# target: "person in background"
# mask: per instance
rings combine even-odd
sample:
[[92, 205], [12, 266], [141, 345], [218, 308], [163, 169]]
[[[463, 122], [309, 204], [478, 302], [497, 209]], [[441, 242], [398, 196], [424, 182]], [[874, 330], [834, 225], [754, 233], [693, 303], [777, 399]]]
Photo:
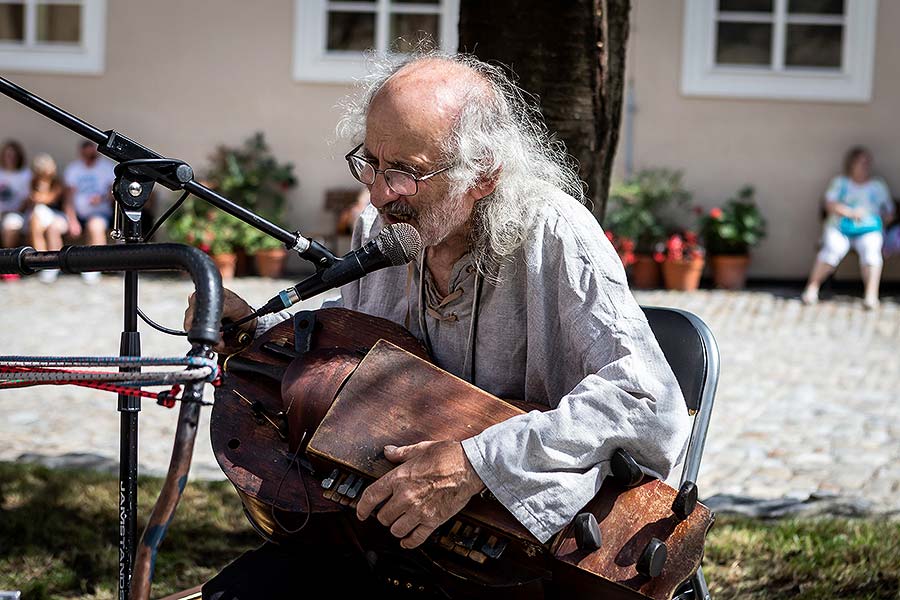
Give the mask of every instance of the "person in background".
[[7, 140], [0, 148], [0, 241], [3, 247], [13, 247], [18, 245], [20, 235], [25, 223], [23, 214], [25, 201], [28, 197], [31, 178], [31, 170], [27, 167], [25, 153], [20, 143], [14, 140]]
[[[79, 159], [69, 164], [65, 170], [64, 179], [66, 190], [66, 210], [72, 235], [78, 236], [85, 232], [86, 242], [90, 245], [105, 245], [107, 232], [111, 224], [113, 213], [111, 190], [115, 177], [113, 164], [99, 155], [96, 144], [86, 141], [81, 143]], [[100, 277], [100, 272], [82, 273], [82, 278], [87, 282], [96, 282]]]
[[[26, 202], [26, 219], [28, 226], [29, 242], [37, 251], [56, 251], [62, 249], [62, 237], [68, 230], [68, 220], [63, 210], [63, 187], [58, 175], [57, 166], [54, 160], [50, 155], [42, 153], [35, 156], [32, 163], [32, 173], [29, 196]], [[39, 271], [38, 277], [42, 282], [50, 283], [56, 280], [59, 274], [58, 268]]]
[[871, 310], [879, 306], [879, 287], [882, 268], [883, 224], [882, 218], [893, 217], [894, 208], [890, 193], [884, 181], [871, 173], [872, 157], [867, 149], [856, 145], [847, 152], [844, 163], [844, 174], [832, 179], [825, 196], [826, 217], [822, 237], [822, 246], [817, 256], [801, 298], [805, 304], [815, 304], [818, 300], [819, 288], [826, 277], [834, 271], [851, 247], [858, 253], [864, 285], [864, 308]]

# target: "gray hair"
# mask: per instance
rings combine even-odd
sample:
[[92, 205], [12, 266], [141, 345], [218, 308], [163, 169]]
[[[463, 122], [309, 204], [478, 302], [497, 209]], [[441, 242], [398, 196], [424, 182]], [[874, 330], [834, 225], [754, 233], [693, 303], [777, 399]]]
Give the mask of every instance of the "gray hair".
[[476, 269], [488, 281], [499, 283], [500, 269], [524, 243], [534, 215], [541, 203], [552, 201], [553, 190], [561, 190], [584, 204], [584, 186], [578, 177], [576, 168], [561, 142], [550, 135], [535, 103], [500, 68], [468, 55], [432, 51], [415, 53], [401, 64], [372, 60], [371, 74], [361, 81], [362, 92], [344, 101], [344, 115], [338, 126], [338, 134], [359, 143], [365, 137], [365, 119], [371, 102], [387, 80], [405, 66], [424, 60], [442, 60], [467, 67], [486, 84], [473, 86], [442, 148], [445, 163], [455, 165], [448, 173], [451, 194], [462, 195], [487, 179], [497, 182], [493, 192], [475, 204], [470, 235], [470, 249]]

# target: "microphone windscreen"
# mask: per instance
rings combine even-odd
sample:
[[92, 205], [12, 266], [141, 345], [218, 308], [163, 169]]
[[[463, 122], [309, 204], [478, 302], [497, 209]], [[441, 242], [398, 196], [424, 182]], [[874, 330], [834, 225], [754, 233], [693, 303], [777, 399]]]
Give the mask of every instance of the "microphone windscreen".
[[416, 229], [408, 223], [396, 223], [383, 229], [376, 239], [377, 245], [393, 266], [403, 265], [415, 259], [421, 250], [421, 239]]

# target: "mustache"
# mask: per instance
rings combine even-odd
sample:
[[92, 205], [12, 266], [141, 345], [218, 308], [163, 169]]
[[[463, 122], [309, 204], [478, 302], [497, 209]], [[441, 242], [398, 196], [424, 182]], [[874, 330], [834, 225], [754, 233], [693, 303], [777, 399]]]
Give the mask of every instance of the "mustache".
[[381, 215], [389, 215], [393, 217], [404, 219], [416, 219], [419, 212], [407, 204], [395, 200], [378, 210]]

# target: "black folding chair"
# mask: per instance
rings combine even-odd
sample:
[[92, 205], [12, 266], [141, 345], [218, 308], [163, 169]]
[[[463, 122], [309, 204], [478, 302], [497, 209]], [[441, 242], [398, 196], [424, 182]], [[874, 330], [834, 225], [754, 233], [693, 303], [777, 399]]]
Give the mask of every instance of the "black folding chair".
[[[642, 307], [652, 330], [681, 388], [689, 413], [694, 417], [692, 429], [681, 474], [680, 485], [690, 482], [696, 483], [705, 442], [719, 376], [719, 353], [716, 341], [707, 325], [696, 315], [679, 309], [660, 307]], [[709, 600], [710, 596], [702, 571], [698, 569], [697, 573], [683, 586], [679, 589], [673, 600]]]

